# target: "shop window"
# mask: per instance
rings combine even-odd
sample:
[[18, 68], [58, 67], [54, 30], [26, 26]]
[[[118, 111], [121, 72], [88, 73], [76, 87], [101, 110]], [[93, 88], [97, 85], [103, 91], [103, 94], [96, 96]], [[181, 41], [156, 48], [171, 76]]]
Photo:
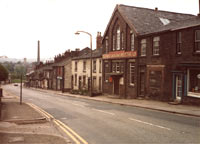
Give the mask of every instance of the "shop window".
[[146, 56], [146, 48], [147, 42], [146, 44], [146, 39], [142, 39], [141, 42], [141, 56]]
[[154, 56], [159, 55], [160, 51], [160, 37], [154, 37], [153, 40], [153, 54]]
[[134, 73], [135, 75], [135, 64], [134, 63], [130, 63], [130, 86], [131, 84], [133, 87], [135, 79]]
[[195, 33], [195, 52], [200, 52], [200, 30], [196, 30]]
[[176, 54], [181, 54], [181, 49], [182, 37], [181, 32], [177, 32], [177, 43], [176, 50]]
[[188, 70], [189, 80], [189, 92], [191, 92], [195, 95], [199, 97], [200, 97], [200, 70], [194, 69], [190, 69], [192, 70]]

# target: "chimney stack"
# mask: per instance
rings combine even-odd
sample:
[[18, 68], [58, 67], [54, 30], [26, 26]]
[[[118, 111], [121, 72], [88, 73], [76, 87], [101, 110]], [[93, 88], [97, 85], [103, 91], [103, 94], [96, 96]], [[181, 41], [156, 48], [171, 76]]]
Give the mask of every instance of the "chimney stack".
[[40, 63], [40, 41], [38, 39], [38, 49], [37, 62], [38, 66]]
[[198, 15], [200, 18], [200, 0], [199, 1], [199, 11]]
[[155, 7], [155, 11], [158, 11], [158, 7]]
[[101, 32], [97, 32], [96, 43], [96, 49], [98, 49], [102, 47], [102, 39]]

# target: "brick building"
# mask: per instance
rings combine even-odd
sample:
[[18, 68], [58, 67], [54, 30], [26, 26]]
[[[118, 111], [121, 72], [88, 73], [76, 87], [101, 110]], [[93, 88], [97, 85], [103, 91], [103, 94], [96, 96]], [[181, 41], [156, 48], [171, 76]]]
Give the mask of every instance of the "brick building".
[[165, 11], [161, 11], [156, 8], [156, 10], [123, 5], [117, 5], [112, 15], [104, 34], [102, 42], [103, 44], [103, 92], [115, 95], [122, 98], [151, 97], [149, 98], [167, 101], [174, 100], [190, 100], [199, 101], [200, 96], [199, 92], [200, 88], [200, 54], [199, 46], [200, 24], [200, 17], [188, 14], [184, 14]]

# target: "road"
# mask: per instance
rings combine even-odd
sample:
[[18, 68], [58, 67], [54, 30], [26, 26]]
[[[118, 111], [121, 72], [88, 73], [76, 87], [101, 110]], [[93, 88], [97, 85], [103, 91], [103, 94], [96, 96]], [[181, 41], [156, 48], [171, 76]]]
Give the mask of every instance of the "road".
[[[163, 112], [145, 109], [136, 107], [124, 106], [102, 102], [70, 97], [66, 96], [58, 95], [51, 92], [47, 93], [36, 90], [25, 88], [23, 88], [23, 101], [32, 103], [40, 107], [52, 115], [57, 119], [61, 121], [67, 125], [71, 128], [82, 137], [90, 144], [148, 144], [159, 144], [157, 143], [163, 144], [168, 143], [172, 144], [181, 143], [181, 144], [200, 143], [200, 118], [190, 116], [186, 116]], [[8, 91], [19, 96], [19, 87], [15, 87], [12, 85], [6, 85], [8, 86], [3, 86], [4, 90]]]

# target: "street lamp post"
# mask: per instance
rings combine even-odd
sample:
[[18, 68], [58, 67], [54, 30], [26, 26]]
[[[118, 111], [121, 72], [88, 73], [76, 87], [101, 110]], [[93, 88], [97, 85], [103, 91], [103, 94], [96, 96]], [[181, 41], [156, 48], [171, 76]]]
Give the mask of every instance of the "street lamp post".
[[83, 31], [78, 31], [74, 34], [79, 35], [80, 33], [84, 33], [90, 36], [90, 46], [91, 50], [90, 55], [90, 95], [92, 98], [92, 92], [93, 88], [92, 83], [92, 35], [90, 33]]

